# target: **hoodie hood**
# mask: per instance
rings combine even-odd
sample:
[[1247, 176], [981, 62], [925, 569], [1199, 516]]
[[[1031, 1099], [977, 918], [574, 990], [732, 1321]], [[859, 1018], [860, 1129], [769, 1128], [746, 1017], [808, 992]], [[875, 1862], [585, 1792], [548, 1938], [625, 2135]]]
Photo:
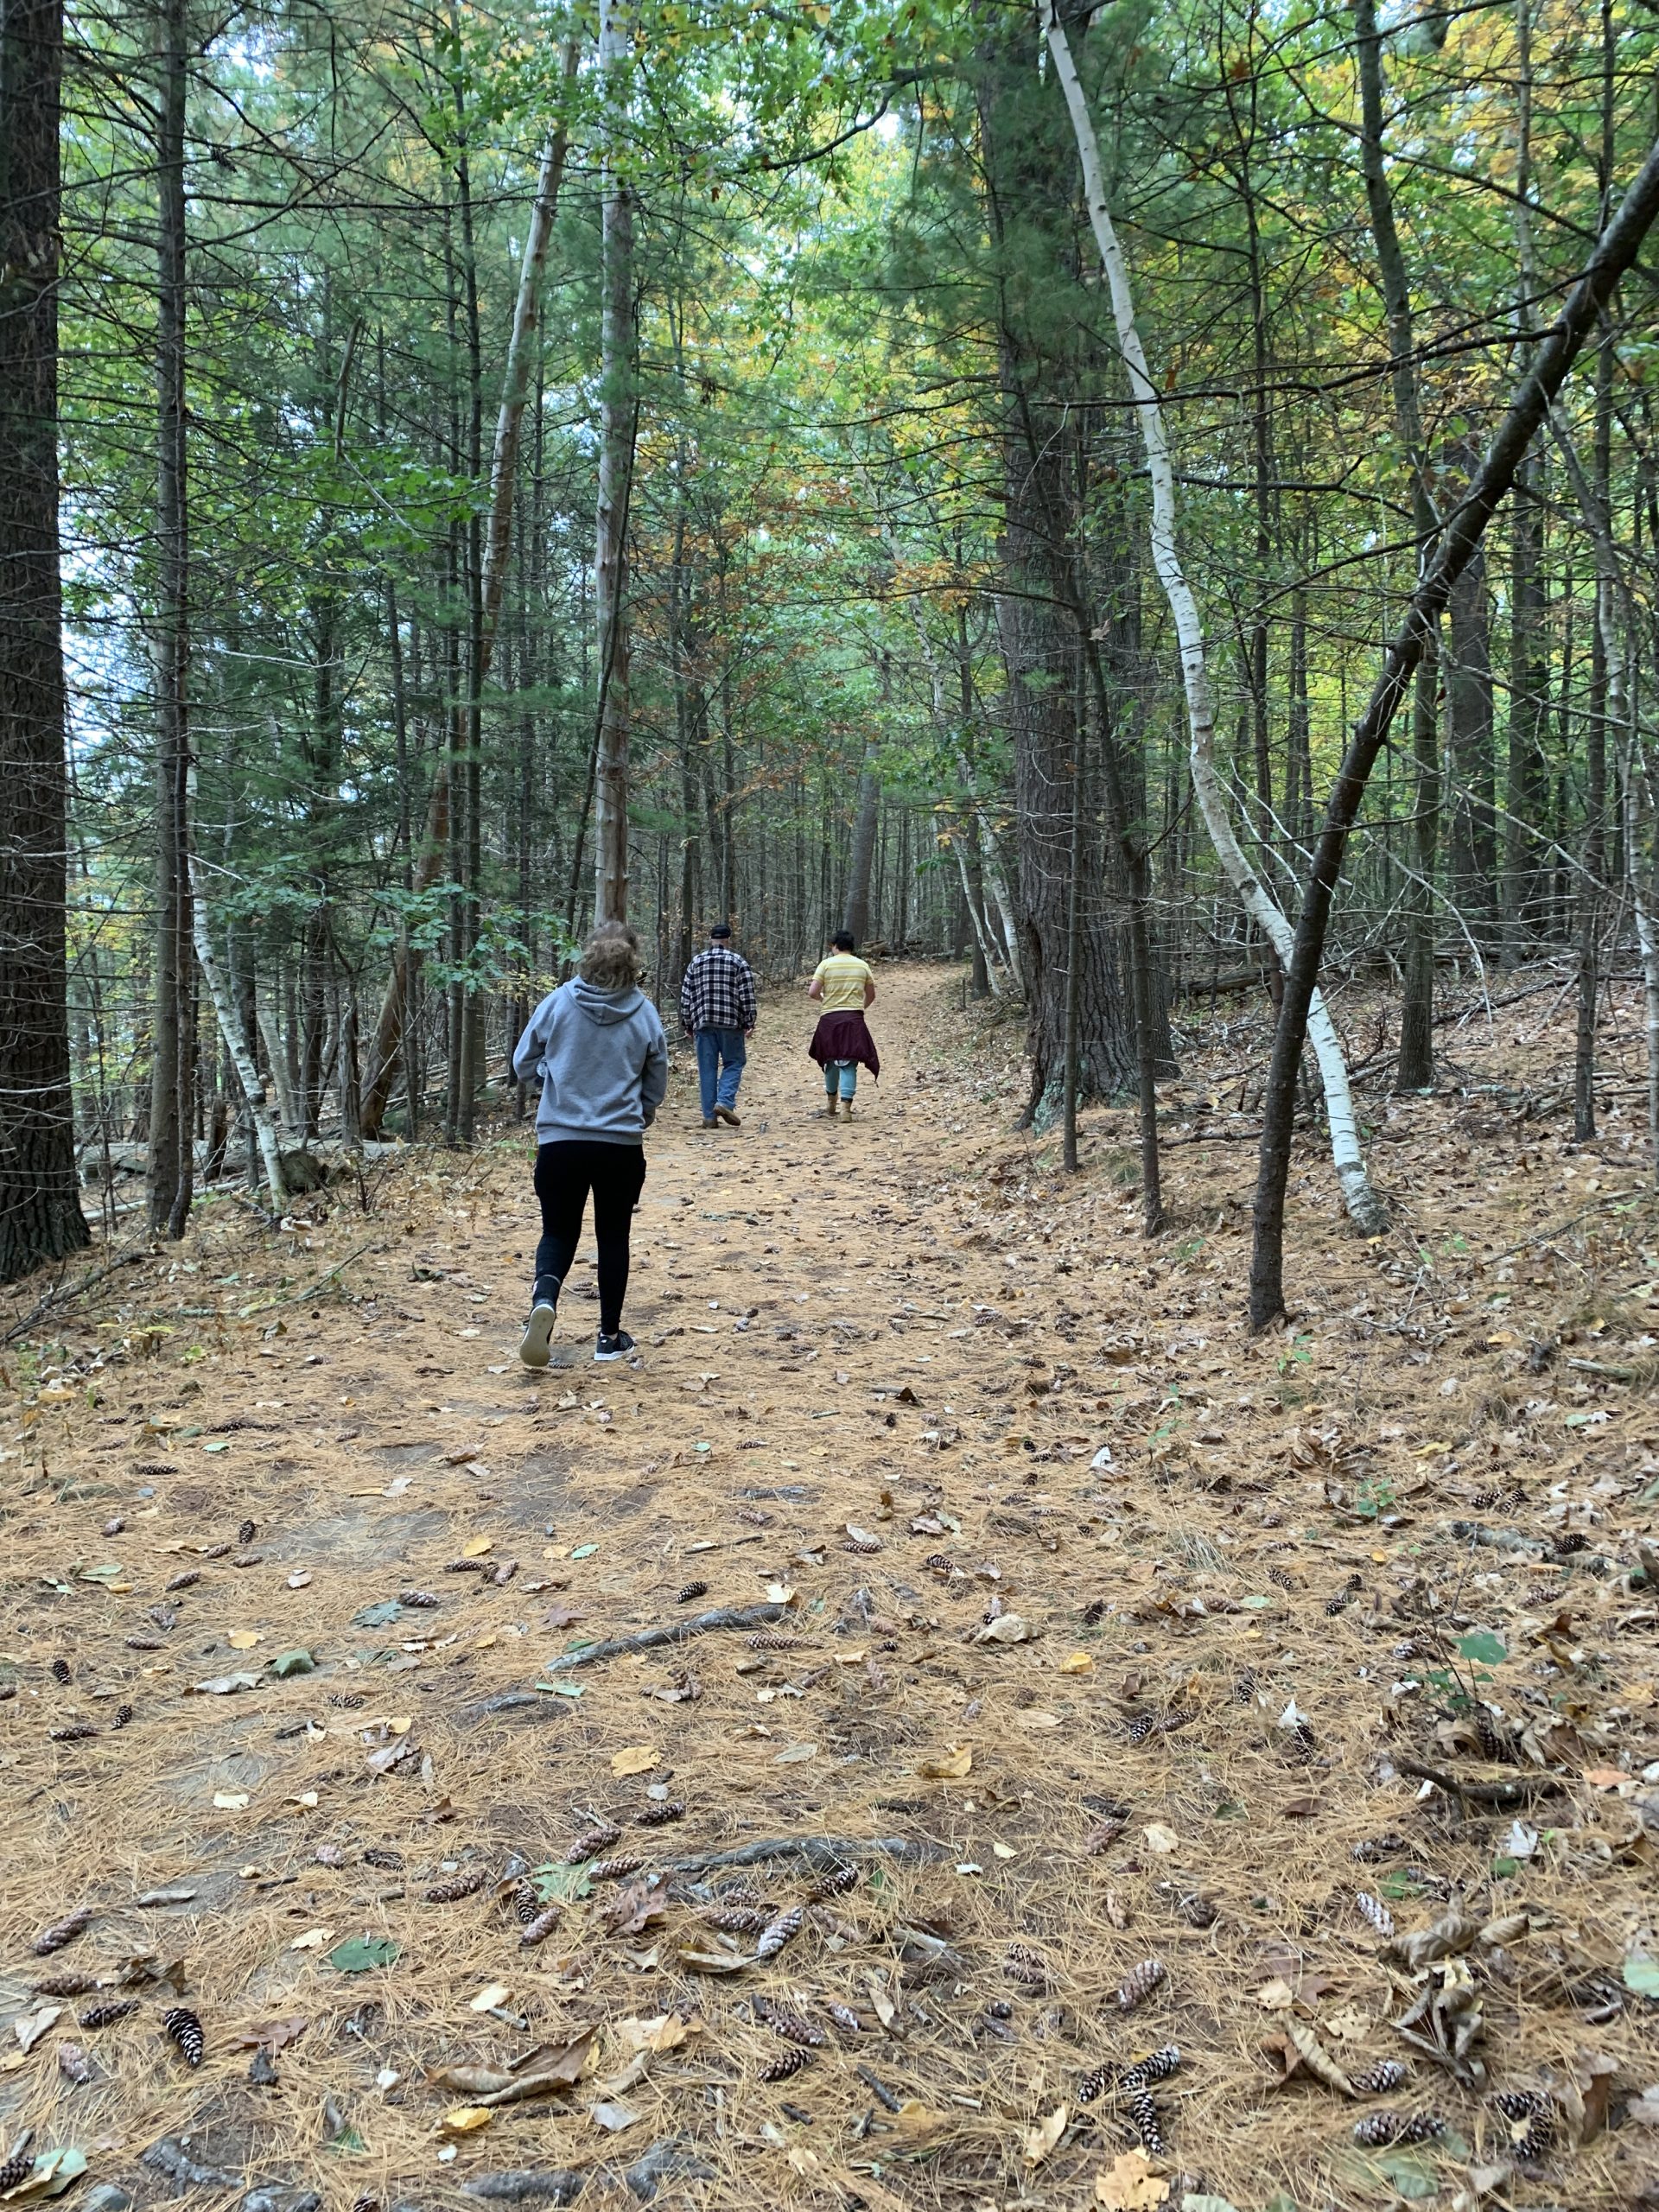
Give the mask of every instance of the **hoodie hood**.
[[635, 986], [619, 993], [603, 993], [577, 976], [570, 986], [572, 999], [586, 1016], [600, 1027], [608, 1027], [627, 1020], [645, 1003], [644, 995]]

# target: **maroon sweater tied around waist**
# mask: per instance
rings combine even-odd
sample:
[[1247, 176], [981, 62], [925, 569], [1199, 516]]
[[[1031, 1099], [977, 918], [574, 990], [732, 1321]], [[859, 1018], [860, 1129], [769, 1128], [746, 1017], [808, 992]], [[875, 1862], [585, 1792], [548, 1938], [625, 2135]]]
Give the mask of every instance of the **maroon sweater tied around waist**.
[[808, 1053], [821, 1067], [833, 1061], [853, 1062], [868, 1069], [873, 1077], [880, 1079], [879, 1054], [861, 1010], [839, 1010], [826, 1013], [819, 1018]]

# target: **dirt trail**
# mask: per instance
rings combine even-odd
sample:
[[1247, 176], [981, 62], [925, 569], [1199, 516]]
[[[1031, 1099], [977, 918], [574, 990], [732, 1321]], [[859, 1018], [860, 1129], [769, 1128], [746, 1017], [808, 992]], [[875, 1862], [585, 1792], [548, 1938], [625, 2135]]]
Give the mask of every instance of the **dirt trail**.
[[[522, 1133], [461, 1160], [414, 1153], [358, 1207], [317, 1201], [276, 1268], [249, 1217], [218, 1205], [118, 1310], [74, 1313], [56, 1359], [15, 1370], [22, 1410], [4, 1434], [4, 1988], [10, 2015], [64, 2008], [0, 2069], [11, 2118], [145, 2199], [171, 2194], [168, 2143], [219, 2179], [317, 2190], [328, 2204], [440, 2205], [484, 2177], [528, 2168], [585, 2174], [588, 2202], [1080, 2207], [1104, 2172], [1126, 2203], [1153, 2203], [1127, 2096], [1078, 2101], [1087, 2070], [1178, 2043], [1184, 2063], [1154, 2094], [1171, 2176], [1255, 2206], [1380, 2203], [1508, 2157], [1509, 2123], [1387, 2024], [1440, 1970], [1393, 1960], [1354, 1896], [1363, 1888], [1408, 1929], [1459, 1904], [1474, 1924], [1529, 1914], [1472, 1954], [1486, 2090], [1559, 2085], [1593, 2052], [1625, 2091], [1646, 2083], [1653, 2018], [1628, 1970], [1655, 1942], [1639, 1770], [1655, 1745], [1651, 1590], [1575, 1571], [1561, 1535], [1614, 1554], [1656, 1471], [1639, 1405], [1593, 1370], [1554, 1401], [1523, 1372], [1525, 1277], [1471, 1321], [1414, 1249], [1369, 1251], [1313, 1218], [1295, 1261], [1318, 1293], [1293, 1335], [1252, 1343], [1241, 1328], [1243, 1155], [1218, 1093], [1196, 1089], [1171, 1179], [1184, 1230], [1147, 1255], [1108, 1114], [1090, 1117], [1090, 1172], [1062, 1191], [1009, 1130], [1013, 1040], [991, 1028], [966, 1052], [952, 976], [893, 971], [872, 1016], [886, 1065], [849, 1127], [824, 1122], [804, 1003], [772, 994], [743, 1090], [741, 1132], [703, 1133], [683, 1064], [652, 1139], [628, 1312], [639, 1368], [593, 1366], [591, 1268], [578, 1260], [544, 1376], [513, 1357], [537, 1224]], [[1387, 2104], [1445, 2117], [1441, 2145], [1360, 2150], [1352, 2102], [1295, 2063], [1299, 2034], [1349, 2073], [1405, 2056], [1419, 2071]], [[1484, 1198], [1459, 1181], [1439, 1232], [1499, 1245], [1564, 1190], [1496, 1144]], [[1637, 2202], [1653, 2133], [1630, 2124], [1572, 2154], [1575, 2207]], [[574, 2037], [598, 2026], [581, 2082], [537, 2102], [490, 2107], [484, 2074]], [[728, 1629], [588, 1665], [585, 1643], [758, 1605], [778, 1649]], [[1395, 1767], [1402, 1755], [1521, 1781], [1515, 1805], [1456, 1808]], [[103, 1993], [40, 1999], [30, 1984], [58, 1969], [133, 1979], [141, 2009], [108, 2028], [74, 2024]], [[846, 1845], [849, 1887], [815, 1900], [825, 1853], [674, 1872], [705, 1854], [830, 1837]], [[177, 1958], [208, 2052], [189, 2074], [157, 2031]], [[760, 2078], [798, 2044], [766, 2024], [757, 1998], [810, 2015], [822, 2040], [791, 2080]], [[709, 1918], [802, 1904], [804, 1923], [773, 1958], [749, 1965], [756, 1927]], [[566, 1854], [598, 1821], [639, 1868], [588, 1885]], [[560, 1910], [544, 1942], [524, 1948], [511, 1883], [519, 1868]], [[52, 1961], [29, 1955], [35, 1932], [81, 1904], [99, 1917]], [[1522, 1534], [1506, 1551], [1451, 1534], [1453, 1516]], [[1116, 1993], [1149, 1956], [1166, 1971], [1131, 2012]], [[1516, 2177], [1516, 2202], [1557, 2201], [1549, 2165]], [[60, 2071], [66, 2041], [85, 2049], [90, 2082]], [[1450, 1145], [1426, 1105], [1413, 1141]]]

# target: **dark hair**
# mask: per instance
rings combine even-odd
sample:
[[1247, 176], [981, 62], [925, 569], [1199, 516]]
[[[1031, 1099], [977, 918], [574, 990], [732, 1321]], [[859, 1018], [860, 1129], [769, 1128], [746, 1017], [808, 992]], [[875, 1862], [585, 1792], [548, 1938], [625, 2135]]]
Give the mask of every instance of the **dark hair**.
[[730, 925], [724, 921], [718, 921], [712, 925], [709, 931], [710, 938], [718, 940], [729, 938], [733, 933]]
[[855, 949], [854, 934], [849, 931], [843, 929], [836, 931], [830, 939], [834, 950], [852, 953]]
[[607, 993], [619, 993], [637, 986], [642, 972], [638, 933], [629, 924], [609, 920], [597, 926], [584, 944], [578, 971], [582, 980], [594, 988]]

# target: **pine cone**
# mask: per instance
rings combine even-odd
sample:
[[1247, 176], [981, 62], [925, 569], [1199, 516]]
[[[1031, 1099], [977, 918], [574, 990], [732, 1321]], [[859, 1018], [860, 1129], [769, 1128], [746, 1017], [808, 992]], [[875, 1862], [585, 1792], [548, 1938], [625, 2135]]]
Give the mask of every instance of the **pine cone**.
[[677, 1592], [676, 1599], [677, 1604], [686, 1604], [708, 1594], [709, 1586], [706, 1580], [694, 1580], [685, 1584]]
[[1366, 2147], [1379, 2148], [1438, 2140], [1446, 2132], [1446, 2122], [1432, 2113], [1403, 2114], [1382, 2109], [1355, 2123], [1352, 2139]]
[[233, 1548], [228, 1542], [222, 1542], [212, 1546], [202, 1548], [200, 1555], [207, 1559], [214, 1560], [229, 1556]]
[[621, 1837], [621, 1828], [609, 1823], [601, 1823], [580, 1836], [565, 1854], [566, 1864], [577, 1865], [597, 1857]]
[[765, 2082], [778, 2082], [790, 2078], [814, 2062], [810, 2050], [797, 2047], [780, 2053], [768, 2061], [761, 2069], [759, 2078]]
[[755, 1955], [758, 1960], [775, 1956], [802, 1926], [804, 1918], [803, 1907], [797, 1905], [785, 1909], [776, 1915], [762, 1930], [755, 1941]]
[[1127, 1731], [1130, 1743], [1138, 1745], [1143, 1744], [1158, 1729], [1159, 1722], [1155, 1714], [1143, 1713], [1128, 1720]]
[[200, 2068], [205, 2055], [205, 2036], [201, 2022], [194, 2011], [181, 2006], [169, 2008], [162, 2013], [161, 2024], [164, 2034], [176, 2045], [188, 2065], [192, 2069]]
[[1100, 1822], [1090, 1831], [1084, 1840], [1083, 1848], [1086, 1855], [1093, 1857], [1102, 1853], [1119, 1839], [1126, 1824], [1125, 1821], [1119, 1819], [1107, 1819]]
[[521, 1927], [529, 1925], [543, 1910], [532, 1884], [527, 1879], [521, 1879], [513, 1885], [511, 1893], [513, 1911]]
[[719, 1932], [739, 1935], [758, 1935], [768, 1925], [769, 1915], [752, 1908], [732, 1906], [706, 1908], [699, 1916], [705, 1924]]
[[245, 1546], [252, 1542], [257, 1535], [256, 1523], [251, 1519], [245, 1519], [239, 1524], [237, 1534], [237, 1541], [238, 1544]]
[[141, 1636], [131, 1636], [124, 1639], [125, 1648], [137, 1651], [149, 1653], [158, 1651], [165, 1648], [161, 1638]]
[[1510, 2151], [1518, 2164], [1528, 2164], [1541, 2160], [1553, 2145], [1555, 2134], [1554, 2111], [1548, 2099], [1535, 2091], [1502, 2092], [1491, 2101], [1510, 2124]]
[[947, 1576], [954, 1572], [954, 1563], [949, 1556], [941, 1552], [936, 1551], [926, 1555], [923, 1562], [924, 1567], [935, 1573]]
[[1049, 1968], [1046, 1961], [1035, 1951], [1018, 1942], [1012, 1942], [1007, 1945], [1003, 1964], [1003, 1972], [1008, 1978], [1033, 1989], [1046, 1989], [1049, 1980]]
[[1156, 2107], [1150, 2094], [1144, 2090], [1132, 2093], [1128, 2099], [1129, 2111], [1142, 2147], [1150, 2158], [1161, 2158], [1166, 2155], [1166, 2148]]
[[750, 1636], [747, 1640], [749, 1649], [758, 1651], [794, 1651], [803, 1648], [800, 1639], [786, 1634], [762, 1631]]
[[83, 2030], [94, 2030], [111, 2025], [130, 2016], [140, 2008], [140, 2000], [134, 1999], [108, 2000], [87, 2007], [78, 2015], [78, 2024]]
[[484, 1558], [461, 1558], [445, 1562], [443, 1572], [451, 1574], [486, 1574], [493, 1572], [493, 1563]]
[[1287, 1592], [1294, 1592], [1297, 1586], [1294, 1578], [1283, 1569], [1276, 1567], [1270, 1567], [1266, 1569], [1267, 1579]]
[[56, 2045], [56, 2056], [60, 2072], [65, 2079], [77, 2086], [87, 2086], [94, 2078], [94, 2069], [82, 2046], [72, 2041], [65, 2040]]
[[1141, 1962], [1125, 1977], [1116, 1991], [1116, 2001], [1121, 2010], [1127, 2011], [1140, 2004], [1162, 1983], [1166, 1974], [1166, 1967], [1161, 1960], [1153, 1956]]
[[758, 2018], [775, 2033], [791, 2043], [810, 2048], [821, 2047], [824, 2040], [823, 2031], [799, 2012], [763, 1997], [753, 1999], [753, 2009]]
[[164, 1586], [166, 1594], [192, 1587], [202, 1580], [200, 1571], [194, 1569], [188, 1569], [181, 1572], [170, 1579]]
[[442, 1601], [436, 1593], [418, 1588], [409, 1588], [399, 1592], [398, 1602], [406, 1608], [415, 1610], [432, 1609], [439, 1605]]
[[1323, 1611], [1327, 1618], [1333, 1618], [1340, 1614], [1351, 1602], [1350, 1594], [1344, 1592], [1334, 1595], [1325, 1602]]
[[1399, 2060], [1385, 2059], [1360, 2072], [1354, 2073], [1351, 2077], [1354, 2089], [1363, 2094], [1387, 2094], [1401, 2087], [1408, 2078], [1408, 2067]]
[[48, 1997], [70, 1998], [92, 1991], [99, 1986], [98, 1977], [93, 1974], [72, 1972], [44, 1976], [30, 1985], [35, 1993]]
[[864, 2024], [860, 2015], [850, 2007], [836, 2000], [820, 1999], [819, 2003], [822, 2009], [836, 2025], [849, 2033], [859, 2034], [864, 2032]]
[[95, 1725], [83, 1721], [51, 1728], [47, 1731], [48, 1740], [67, 1743], [82, 1741], [97, 1737], [100, 1732]]
[[1177, 1909], [1182, 1919], [1190, 1926], [1201, 1930], [1212, 1926], [1219, 1916], [1218, 1908], [1199, 1891], [1181, 1893], [1177, 1901]]
[[334, 1692], [328, 1694], [327, 1702], [331, 1708], [346, 1711], [359, 1710], [366, 1701], [364, 1694], [353, 1692]]
[[365, 1849], [363, 1855], [364, 1863], [386, 1871], [400, 1871], [406, 1863], [403, 1853], [390, 1847], [371, 1847]]
[[635, 1815], [638, 1825], [658, 1827], [677, 1821], [683, 1817], [686, 1809], [685, 1802], [671, 1800], [654, 1803], [649, 1803]]
[[841, 1548], [846, 1552], [862, 1556], [874, 1555], [884, 1548], [880, 1540], [871, 1537], [856, 1538], [848, 1537]]
[[51, 1661], [51, 1674], [60, 1685], [67, 1685], [72, 1681], [72, 1670], [67, 1661], [60, 1656]]
[[1390, 1833], [1376, 1838], [1362, 1840], [1351, 1847], [1351, 1857], [1360, 1863], [1376, 1863], [1389, 1855], [1407, 1848], [1406, 1838]]
[[556, 1930], [563, 1916], [563, 1909], [556, 1904], [545, 1909], [522, 1928], [519, 1940], [521, 1947], [531, 1948], [539, 1944]]
[[1125, 2092], [1131, 2094], [1144, 2090], [1172, 2076], [1183, 2063], [1179, 2047], [1171, 2045], [1160, 2048], [1124, 2071], [1120, 2078], [1119, 2087]]
[[29, 2136], [25, 2135], [21, 2147], [0, 2163], [0, 2193], [18, 2186], [32, 2174], [35, 2162], [33, 2155], [28, 2147]]
[[1086, 2073], [1081, 2077], [1077, 2088], [1077, 2102], [1085, 2104], [1097, 2101], [1113, 2085], [1116, 2079], [1116, 2069], [1111, 2063], [1103, 2063]]
[[432, 1885], [424, 1891], [424, 1901], [429, 1904], [444, 1904], [457, 1902], [475, 1894], [485, 1886], [489, 1878], [486, 1868], [477, 1866], [459, 1872], [453, 1878]]
[[1357, 1910], [1378, 1936], [1385, 1938], [1391, 1937], [1395, 1932], [1395, 1922], [1386, 1906], [1372, 1894], [1363, 1891], [1356, 1893], [1355, 1902]]
[[114, 1729], [120, 1730], [130, 1725], [135, 1716], [135, 1708], [129, 1703], [124, 1703], [117, 1707], [111, 1725]]
[[618, 1880], [637, 1872], [645, 1863], [644, 1853], [625, 1853], [594, 1859], [586, 1869], [588, 1878], [596, 1880]]
[[84, 1932], [95, 1917], [92, 1909], [83, 1905], [42, 1929], [35, 1940], [32, 1948], [35, 1955], [46, 1956], [65, 1947]]
[[827, 1872], [813, 1886], [810, 1895], [814, 1902], [827, 1902], [849, 1891], [855, 1886], [860, 1878], [859, 1870], [854, 1866], [840, 1865]]

